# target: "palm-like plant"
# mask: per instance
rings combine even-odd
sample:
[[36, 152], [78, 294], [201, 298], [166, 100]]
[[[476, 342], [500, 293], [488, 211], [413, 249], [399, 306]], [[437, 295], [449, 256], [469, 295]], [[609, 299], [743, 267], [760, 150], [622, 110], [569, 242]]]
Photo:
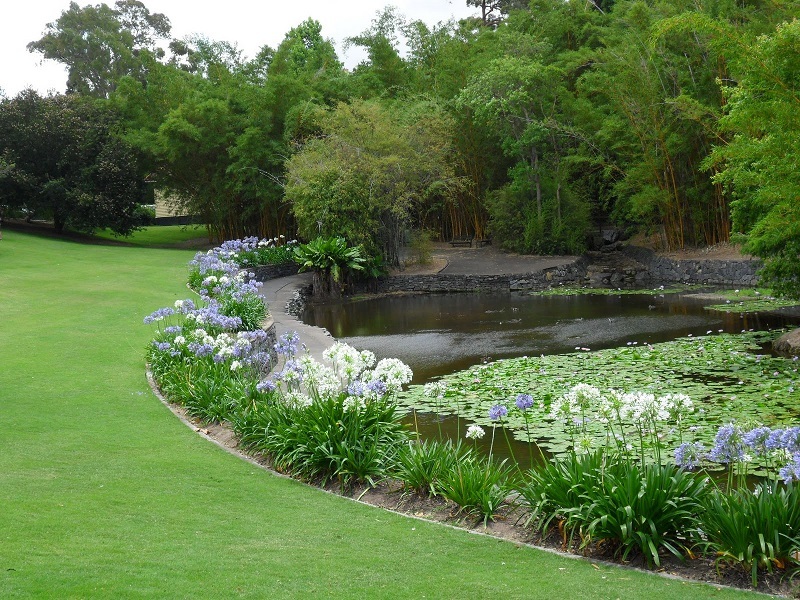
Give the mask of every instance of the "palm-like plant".
[[314, 283], [314, 296], [332, 295], [336, 296], [340, 295], [344, 275], [351, 271], [363, 271], [367, 260], [360, 246], [348, 247], [346, 240], [341, 237], [326, 238], [320, 237], [296, 247], [294, 251], [294, 259], [300, 266], [299, 271], [313, 270], [315, 274]]

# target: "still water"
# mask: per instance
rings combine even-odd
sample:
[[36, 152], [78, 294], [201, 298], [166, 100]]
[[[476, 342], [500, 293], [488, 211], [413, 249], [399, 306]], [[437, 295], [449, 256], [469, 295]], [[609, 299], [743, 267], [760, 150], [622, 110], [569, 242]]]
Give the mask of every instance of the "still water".
[[414, 383], [423, 383], [436, 376], [458, 371], [479, 363], [503, 358], [572, 352], [577, 348], [598, 349], [623, 346], [630, 342], [651, 343], [666, 341], [689, 335], [704, 335], [709, 332], [737, 333], [748, 329], [763, 330], [796, 325], [799, 320], [772, 314], [733, 314], [706, 310], [704, 306], [721, 302], [694, 293], [666, 294], [655, 291], [647, 294], [552, 296], [533, 296], [525, 293], [477, 294], [442, 294], [394, 296], [307, 307], [302, 317], [306, 323], [326, 328], [335, 338], [359, 349], [372, 350], [378, 358], [396, 357], [408, 364], [414, 372]]

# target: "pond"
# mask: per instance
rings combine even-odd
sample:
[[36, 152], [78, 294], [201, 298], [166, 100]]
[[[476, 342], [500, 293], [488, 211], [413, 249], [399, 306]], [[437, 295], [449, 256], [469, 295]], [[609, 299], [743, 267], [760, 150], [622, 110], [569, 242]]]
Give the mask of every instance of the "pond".
[[372, 350], [379, 358], [396, 357], [408, 364], [414, 372], [414, 383], [423, 383], [434, 377], [465, 369], [473, 365], [503, 358], [572, 352], [577, 348], [594, 350], [622, 346], [630, 342], [651, 343], [666, 341], [689, 335], [703, 335], [709, 332], [739, 333], [743, 330], [765, 330], [795, 325], [798, 320], [769, 314], [738, 314], [710, 311], [703, 308], [720, 301], [690, 293], [665, 293], [655, 291], [646, 294], [547, 296], [513, 293], [496, 294], [474, 293], [388, 296], [326, 305], [308, 306], [301, 317], [306, 323], [326, 328], [336, 339], [360, 349]]
[[[520, 372], [527, 380], [535, 370], [571, 373], [577, 368], [585, 376], [600, 380], [615, 373], [594, 350], [640, 347], [645, 352], [646, 345], [683, 339], [719, 338], [718, 333], [735, 334], [797, 326], [799, 319], [777, 313], [730, 313], [708, 310], [704, 307], [720, 303], [718, 296], [693, 292], [665, 293], [658, 290], [635, 294], [541, 296], [526, 293], [405, 295], [382, 297], [308, 307], [303, 315], [304, 322], [326, 328], [335, 338], [357, 348], [372, 350], [378, 358], [399, 357], [414, 371], [414, 383], [421, 384], [439, 376], [454, 374], [458, 382], [457, 409], [435, 406], [419, 395], [419, 386], [413, 386], [404, 402], [419, 409], [406, 419], [423, 437], [462, 437], [469, 423], [491, 426], [485, 411], [494, 402], [508, 403]], [[782, 393], [760, 389], [761, 371], [757, 368], [752, 382], [738, 364], [730, 365], [726, 349], [714, 354], [709, 344], [704, 350], [712, 360], [704, 367], [678, 375], [682, 368], [664, 353], [656, 364], [616, 362], [630, 380], [653, 374], [672, 381], [673, 390], [704, 401], [703, 418], [710, 422], [704, 433], [706, 441], [723, 419], [761, 415], [795, 415]], [[522, 424], [509, 419], [498, 431], [493, 447], [495, 455], [516, 460], [523, 468], [542, 454], [523, 440], [528, 439]], [[554, 435], [540, 413], [531, 435], [545, 454], [564, 451], [565, 438]], [[480, 376], [464, 370], [500, 359], [548, 356], [547, 366], [510, 363]], [[776, 405], [752, 400], [766, 391], [775, 398]], [[545, 380], [534, 379], [536, 389], [546, 396], [557, 391], [547, 391]], [[736, 385], [739, 399], [733, 403], [727, 390]], [[479, 445], [488, 451], [492, 439], [488, 434]], [[483, 380], [472, 393], [470, 382], [475, 377]], [[576, 368], [576, 348], [585, 359]], [[678, 354], [691, 354], [692, 349], [677, 349]], [[563, 364], [548, 360], [564, 357]]]

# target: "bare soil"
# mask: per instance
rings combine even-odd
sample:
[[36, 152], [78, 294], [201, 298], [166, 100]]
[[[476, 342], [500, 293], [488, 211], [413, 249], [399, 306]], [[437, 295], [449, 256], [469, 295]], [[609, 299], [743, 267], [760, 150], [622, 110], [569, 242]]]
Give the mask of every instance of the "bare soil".
[[626, 242], [632, 245], [648, 248], [663, 256], [676, 260], [750, 260], [752, 256], [742, 253], [741, 245], [728, 242], [722, 242], [714, 245], [695, 248], [688, 248], [677, 250], [670, 250], [664, 247], [660, 239], [656, 236], [646, 236], [642, 234], [638, 234]]

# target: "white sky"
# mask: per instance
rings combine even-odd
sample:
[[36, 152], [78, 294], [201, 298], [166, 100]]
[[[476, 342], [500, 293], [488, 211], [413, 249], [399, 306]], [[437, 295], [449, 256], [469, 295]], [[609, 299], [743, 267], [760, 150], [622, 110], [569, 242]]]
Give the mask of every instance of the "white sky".
[[[475, 9], [467, 6], [465, 0], [353, 0], [346, 2], [326, 0], [142, 0], [151, 13], [163, 13], [171, 20], [173, 37], [180, 38], [194, 34], [201, 34], [215, 41], [235, 42], [249, 59], [264, 45], [276, 48], [288, 31], [310, 16], [321, 23], [323, 36], [334, 41], [340, 58], [350, 69], [363, 59], [356, 48], [344, 53], [342, 41], [367, 29], [377, 13], [387, 5], [394, 5], [406, 19], [421, 20], [430, 26], [450, 18], [460, 19], [475, 14]], [[54, 61], [42, 61], [41, 54], [28, 52], [25, 45], [42, 37], [47, 23], [56, 21], [69, 6], [69, 0], [27, 0], [6, 8], [4, 17], [0, 21], [0, 88], [7, 97], [13, 97], [26, 87], [32, 87], [43, 95], [50, 91], [61, 92], [65, 91], [66, 69]], [[103, 0], [76, 0], [79, 5], [101, 4]], [[104, 0], [106, 4], [113, 6], [114, 0]]]

